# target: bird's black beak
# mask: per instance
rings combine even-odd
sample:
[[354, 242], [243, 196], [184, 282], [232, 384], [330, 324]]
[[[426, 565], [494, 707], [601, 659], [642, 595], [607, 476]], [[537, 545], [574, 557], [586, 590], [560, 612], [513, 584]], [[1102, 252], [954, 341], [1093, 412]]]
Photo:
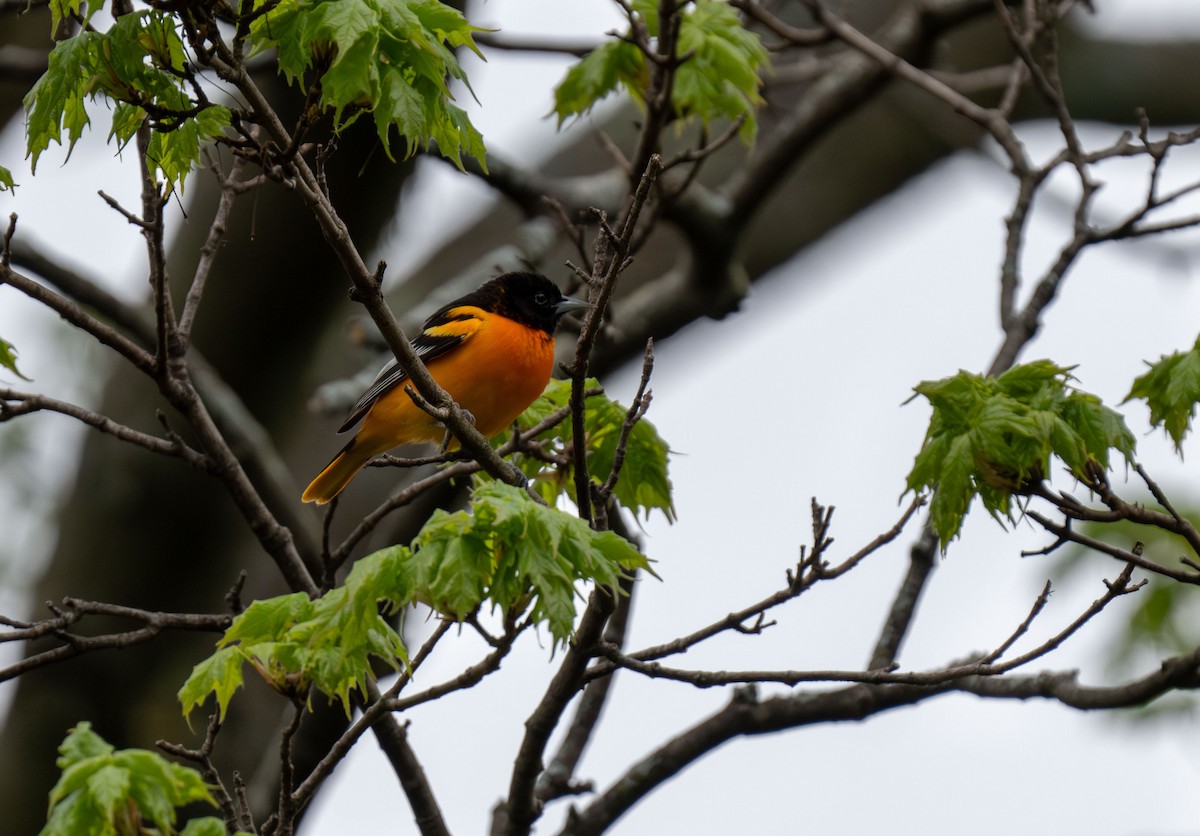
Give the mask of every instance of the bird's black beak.
[[560, 316], [570, 312], [591, 307], [589, 302], [584, 301], [570, 297], [564, 297], [555, 307], [555, 313]]

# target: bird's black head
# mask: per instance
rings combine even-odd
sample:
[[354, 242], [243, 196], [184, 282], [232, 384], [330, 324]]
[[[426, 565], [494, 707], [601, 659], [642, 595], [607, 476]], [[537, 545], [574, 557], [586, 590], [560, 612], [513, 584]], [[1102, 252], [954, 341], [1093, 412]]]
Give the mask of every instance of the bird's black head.
[[565, 313], [587, 307], [587, 303], [564, 296], [553, 282], [541, 274], [530, 272], [509, 272], [488, 281], [477, 290], [460, 300], [459, 304], [471, 304], [499, 314], [528, 326], [552, 334]]

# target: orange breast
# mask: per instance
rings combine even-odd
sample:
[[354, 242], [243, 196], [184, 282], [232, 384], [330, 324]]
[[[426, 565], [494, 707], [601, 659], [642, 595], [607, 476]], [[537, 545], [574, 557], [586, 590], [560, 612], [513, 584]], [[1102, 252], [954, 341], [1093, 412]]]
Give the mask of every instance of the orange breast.
[[[489, 438], [504, 429], [542, 393], [552, 373], [554, 358], [554, 339], [543, 331], [528, 328], [501, 317], [487, 316], [463, 343], [426, 364], [432, 376], [462, 408], [471, 413], [480, 432]], [[403, 384], [380, 398], [365, 418], [358, 437], [381, 451], [406, 443], [422, 441], [441, 441], [444, 429], [412, 402]]]

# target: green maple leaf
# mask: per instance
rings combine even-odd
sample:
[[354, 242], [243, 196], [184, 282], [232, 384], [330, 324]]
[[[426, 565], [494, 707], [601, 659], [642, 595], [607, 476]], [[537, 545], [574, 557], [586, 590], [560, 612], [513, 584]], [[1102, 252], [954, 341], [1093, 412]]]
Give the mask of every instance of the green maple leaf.
[[[178, 808], [197, 802], [218, 806], [198, 771], [168, 761], [157, 753], [140, 749], [115, 750], [84, 722], [72, 729], [59, 748], [58, 766], [63, 772], [49, 795], [49, 818], [40, 836], [76, 836], [148, 831], [147, 825], [164, 834], [174, 833]], [[226, 832], [220, 819], [208, 818], [190, 821], [183, 832], [195, 836]], [[220, 831], [213, 831], [213, 822], [220, 826]]]
[[[614, 499], [637, 515], [647, 516], [651, 510], [660, 510], [671, 523], [675, 516], [669, 472], [669, 447], [652, 423], [643, 417], [633, 428], [627, 439], [623, 466], [614, 489]], [[601, 394], [586, 399], [584, 422], [589, 473], [598, 483], [604, 483], [613, 470], [621, 432], [627, 413], [626, 407]], [[520, 457], [516, 462], [548, 504], [553, 504], [561, 494], [574, 500], [575, 488], [573, 467], [549, 467], [539, 459]], [[569, 381], [551, 380], [542, 395], [517, 419], [521, 430], [528, 430], [569, 403], [571, 385]], [[573, 447], [573, 426], [568, 416], [540, 437], [555, 455], [567, 454]], [[590, 379], [585, 388], [598, 388], [598, 382]], [[478, 481], [487, 481], [487, 476], [477, 475]]]
[[[695, 117], [706, 125], [715, 119], [743, 120], [739, 132], [745, 142], [753, 142], [757, 131], [756, 110], [764, 102], [759, 92], [761, 77], [769, 65], [769, 54], [756, 34], [743, 27], [735, 9], [723, 0], [698, 0], [687, 5], [681, 17], [676, 54], [683, 59], [676, 71], [672, 91], [672, 106], [678, 117]], [[607, 40], [570, 68], [556, 89], [554, 110], [560, 125], [568, 119], [588, 114], [595, 104], [618, 89], [624, 89], [639, 103], [646, 101], [650, 76], [647, 58], [627, 36]], [[651, 37], [657, 37], [659, 27], [657, 2], [637, 2], [632, 5]]]
[[572, 633], [579, 600], [578, 584], [585, 582], [615, 588], [620, 580], [649, 563], [629, 542], [610, 532], [597, 532], [575, 516], [539, 504], [521, 489], [495, 483], [476, 488], [468, 511], [434, 513], [411, 545], [385, 548], [357, 561], [342, 585], [313, 600], [300, 593], [256, 601], [231, 623], [215, 654], [196, 666], [178, 694], [185, 716], [214, 694], [222, 718], [243, 677], [243, 665], [248, 662], [276, 689], [296, 699], [304, 696], [310, 686], [351, 710], [351, 693], [364, 691], [376, 660], [397, 669], [409, 662], [402, 638], [383, 616], [420, 602], [454, 618], [463, 618], [488, 603], [514, 618], [525, 612], [534, 623], [545, 624], [556, 643], [566, 642]]
[[618, 89], [623, 88], [641, 102], [648, 80], [646, 63], [643, 55], [634, 44], [617, 38], [605, 41], [568, 70], [567, 74], [554, 90], [554, 110], [560, 126], [569, 118], [585, 115], [599, 102]]
[[485, 151], [482, 138], [462, 109], [455, 106], [447, 79], [468, 80], [452, 50], [463, 46], [479, 54], [471, 34], [477, 30], [456, 10], [434, 0], [360, 0], [351, 4], [334, 0], [285, 0], [255, 21], [251, 31], [259, 49], [276, 47], [281, 71], [291, 83], [302, 82], [310, 71], [320, 72], [321, 105], [332, 111], [335, 128], [340, 130], [368, 112], [389, 157], [393, 130], [403, 138], [405, 157], [433, 145], [461, 169], [463, 153], [484, 163]]
[[929, 401], [933, 409], [927, 434], [906, 481], [908, 491], [932, 491], [931, 520], [944, 550], [960, 531], [962, 522], [975, 497], [980, 498], [986, 510], [999, 521], [1013, 520], [1013, 497], [1027, 494], [1050, 475], [1050, 457], [1058, 457], [1077, 478], [1087, 480], [1089, 466], [1110, 467], [1112, 450], [1132, 462], [1136, 442], [1121, 416], [1094, 396], [1070, 386], [1071, 369], [1042, 360], [1014, 367], [996, 379], [962, 371], [943, 380], [922, 382], [914, 390]]
[[187, 175], [198, 165], [202, 143], [220, 136], [230, 123], [230, 112], [224, 106], [195, 103], [184, 89], [185, 82], [180, 76], [185, 64], [183, 46], [173, 17], [161, 11], [144, 10], [120, 16], [106, 32], [85, 31], [57, 43], [50, 55], [48, 69], [25, 98], [27, 150], [34, 171], [41, 155], [52, 142], [61, 144], [66, 136], [68, 157], [90, 121], [87, 102], [100, 98], [113, 105], [113, 122], [109, 137], [122, 147], [148, 119], [152, 132], [147, 155], [171, 188], [182, 189]]
[[649, 567], [647, 561], [630, 543], [611, 532], [596, 532], [578, 517], [533, 501], [523, 490], [493, 481], [475, 488], [469, 512], [435, 512], [414, 542], [415, 551], [407, 563], [413, 573], [418, 596], [451, 615], [463, 618], [487, 600], [505, 612], [520, 611], [529, 605], [533, 621], [546, 624], [555, 641], [565, 642], [573, 632], [578, 594], [575, 584], [581, 580], [611, 587], [633, 569]]
[[1153, 427], [1162, 427], [1173, 441], [1177, 451], [1181, 451], [1182, 442], [1191, 429], [1197, 403], [1200, 399], [1200, 337], [1190, 350], [1162, 356], [1158, 362], [1149, 365], [1149, 370], [1134, 381], [1130, 391], [1123, 402], [1135, 399], [1145, 400], [1150, 410], [1150, 420]]

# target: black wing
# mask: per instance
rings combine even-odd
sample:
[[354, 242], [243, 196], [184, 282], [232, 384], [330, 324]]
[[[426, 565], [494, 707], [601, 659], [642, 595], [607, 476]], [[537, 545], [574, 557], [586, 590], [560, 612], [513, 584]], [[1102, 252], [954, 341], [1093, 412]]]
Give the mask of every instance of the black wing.
[[[425, 362], [442, 355], [464, 342], [477, 328], [481, 321], [470, 308], [459, 308], [448, 306], [430, 317], [423, 331], [412, 343], [417, 355]], [[379, 398], [402, 383], [408, 376], [394, 359], [384, 367], [371, 385], [359, 399], [337, 432], [344, 434], [361, 420]]]

